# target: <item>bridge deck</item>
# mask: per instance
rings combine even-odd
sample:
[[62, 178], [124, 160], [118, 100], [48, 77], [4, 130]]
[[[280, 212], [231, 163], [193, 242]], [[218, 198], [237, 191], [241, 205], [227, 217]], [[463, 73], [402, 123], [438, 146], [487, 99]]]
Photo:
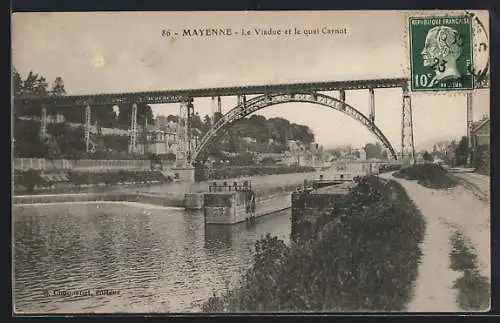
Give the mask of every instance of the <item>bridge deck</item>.
[[349, 90], [376, 88], [395, 88], [407, 86], [407, 78], [391, 78], [389, 79], [380, 79], [337, 81], [301, 83], [258, 85], [226, 87], [154, 91], [115, 93], [106, 93], [82, 95], [70, 95], [58, 97], [50, 96], [25, 96], [14, 98], [15, 102], [19, 102], [36, 101], [42, 103], [50, 103], [59, 106], [82, 106], [88, 104], [94, 106], [102, 105], [129, 104], [134, 103], [141, 104], [178, 103], [190, 98], [222, 96], [247, 95], [252, 95], [272, 93], [278, 93], [322, 91]]

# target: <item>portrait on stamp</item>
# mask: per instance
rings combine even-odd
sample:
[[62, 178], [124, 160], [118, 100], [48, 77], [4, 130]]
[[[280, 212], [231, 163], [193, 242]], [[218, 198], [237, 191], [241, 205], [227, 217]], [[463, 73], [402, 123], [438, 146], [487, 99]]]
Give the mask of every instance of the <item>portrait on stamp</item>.
[[471, 32], [471, 17], [463, 17], [438, 17], [410, 18], [410, 36], [409, 34], [411, 57], [411, 86], [413, 91], [434, 90], [460, 90], [473, 89], [473, 77], [470, 71], [473, 63]]

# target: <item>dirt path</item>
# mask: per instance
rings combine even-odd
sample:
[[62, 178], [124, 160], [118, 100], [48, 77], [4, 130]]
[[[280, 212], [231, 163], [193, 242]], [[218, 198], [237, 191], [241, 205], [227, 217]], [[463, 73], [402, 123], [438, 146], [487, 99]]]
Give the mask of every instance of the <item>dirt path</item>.
[[490, 189], [491, 177], [475, 173], [453, 173], [452, 175], [460, 181], [462, 185], [474, 193], [478, 198], [482, 199], [486, 202], [490, 203]]
[[449, 312], [460, 311], [456, 301], [457, 292], [453, 287], [454, 280], [461, 274], [450, 269], [450, 259], [449, 254], [451, 250], [450, 237], [455, 230], [460, 230], [471, 242], [478, 256], [478, 268], [483, 276], [490, 278], [490, 205], [476, 196], [465, 188], [460, 186], [447, 190], [428, 189], [420, 185], [415, 181], [396, 179], [391, 173], [381, 175], [381, 177], [395, 180], [401, 183], [422, 213], [426, 221], [426, 235], [422, 246], [423, 256], [416, 284], [414, 297], [407, 309], [412, 312], [434, 311], [439, 312]]

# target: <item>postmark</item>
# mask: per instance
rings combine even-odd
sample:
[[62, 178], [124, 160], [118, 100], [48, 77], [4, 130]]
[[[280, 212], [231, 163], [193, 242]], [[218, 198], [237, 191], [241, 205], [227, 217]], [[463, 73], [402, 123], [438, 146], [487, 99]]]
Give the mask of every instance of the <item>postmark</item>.
[[487, 30], [488, 29], [479, 18], [478, 15], [472, 12], [466, 12], [471, 18], [472, 22], [473, 54], [474, 59], [471, 71], [474, 77], [474, 88], [489, 88], [490, 80], [490, 66], [489, 59], [490, 61], [489, 48], [489, 38]]
[[474, 89], [474, 77], [471, 72], [473, 67], [473, 58], [472, 22], [470, 15], [462, 15], [458, 16], [443, 16], [409, 17], [409, 26], [411, 90], [415, 92], [420, 91], [439, 91], [470, 90]]

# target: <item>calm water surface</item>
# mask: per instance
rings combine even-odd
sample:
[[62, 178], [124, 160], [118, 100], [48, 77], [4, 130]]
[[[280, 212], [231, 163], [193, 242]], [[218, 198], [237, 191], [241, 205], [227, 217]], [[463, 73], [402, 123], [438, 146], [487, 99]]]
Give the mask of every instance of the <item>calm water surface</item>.
[[[253, 225], [241, 224], [230, 226], [206, 226], [201, 212], [188, 212], [181, 210], [157, 208], [136, 204], [75, 204], [14, 206], [14, 307], [17, 312], [70, 313], [95, 312], [191, 312], [200, 310], [200, 306], [215, 291], [222, 291], [227, 283], [236, 284], [242, 273], [251, 263], [255, 241], [268, 232], [279, 237], [289, 244], [290, 228], [290, 210], [259, 218]], [[62, 291], [81, 291], [82, 295], [62, 295]], [[109, 295], [95, 295], [97, 290], [108, 290]], [[93, 295], [85, 295], [85, 290], [89, 290]]]

